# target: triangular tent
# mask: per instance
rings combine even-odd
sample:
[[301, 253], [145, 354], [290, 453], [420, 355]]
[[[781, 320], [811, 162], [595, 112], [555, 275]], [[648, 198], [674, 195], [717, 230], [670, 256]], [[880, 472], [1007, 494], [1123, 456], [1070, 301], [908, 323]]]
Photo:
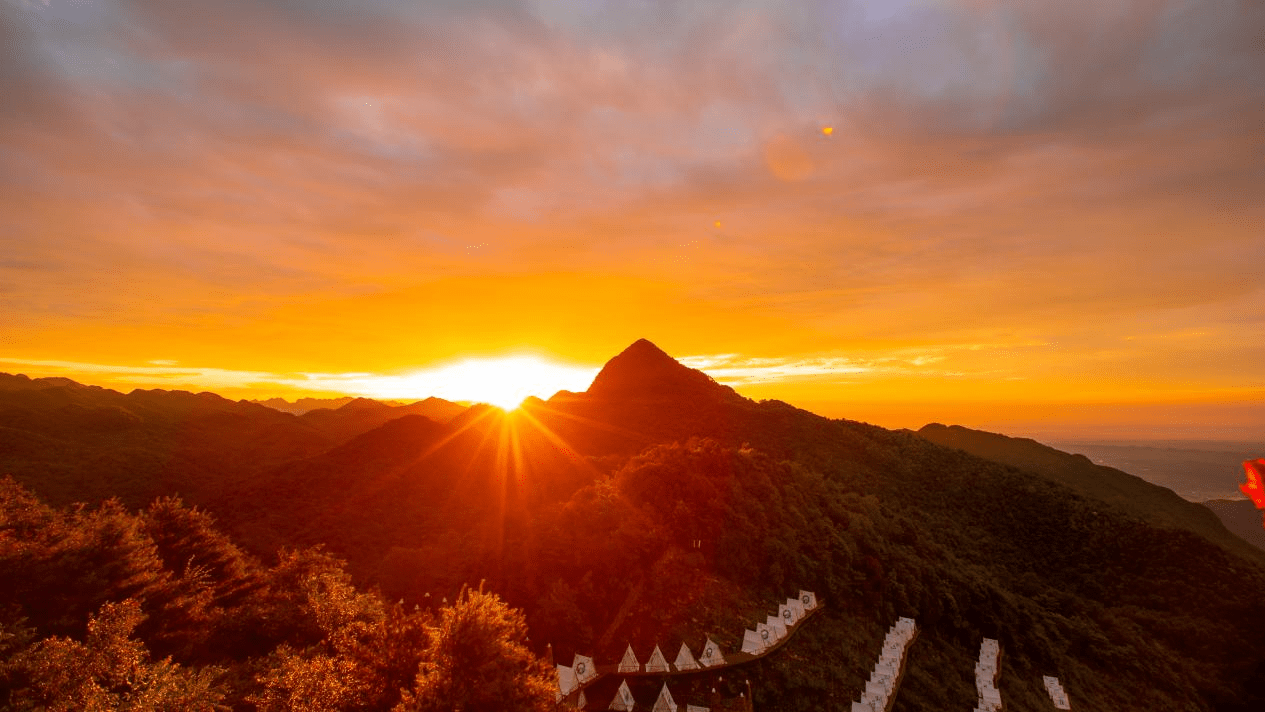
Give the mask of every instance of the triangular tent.
[[653, 707], [653, 712], [677, 712], [677, 707], [665, 683], [662, 688], [660, 694]]
[[794, 612], [794, 616], [797, 622], [805, 617], [805, 610], [801, 601], [797, 598], [791, 598], [787, 600], [786, 605]]
[[798, 619], [793, 608], [786, 604], [781, 604], [779, 607], [779, 616], [781, 619], [784, 626], [789, 627], [794, 626], [798, 621]]
[[575, 703], [575, 709], [583, 710], [587, 705], [586, 697], [584, 691], [581, 691], [579, 694]]
[[610, 710], [629, 712], [633, 710], [635, 705], [634, 699], [625, 679], [621, 684], [608, 708]]
[[773, 632], [774, 637], [778, 640], [785, 638], [787, 633], [786, 628], [782, 621], [779, 617], [770, 615], [766, 618], [766, 623]]
[[761, 640], [762, 648], [766, 648], [772, 645], [776, 642], [776, 637], [775, 633], [766, 623], [762, 622], [757, 624], [756, 631]]
[[699, 665], [685, 643], [683, 642], [679, 652], [674, 663], [675, 668], [679, 671], [682, 670], [695, 670], [699, 669]]
[[669, 671], [668, 664], [657, 644], [652, 654], [645, 665], [645, 671], [648, 673], [665, 673]]
[[724, 658], [719, 646], [707, 637], [703, 651], [698, 658], [698, 662], [705, 667], [710, 667], [723, 664]]
[[573, 669], [567, 666], [557, 665], [557, 671], [558, 689], [556, 692], [556, 701], [560, 701], [574, 689], [576, 683]]
[[817, 604], [815, 594], [811, 592], [801, 590], [799, 593], [799, 600], [804, 607], [805, 611], [810, 611], [816, 608]]
[[593, 660], [589, 657], [577, 654], [575, 657], [573, 667], [576, 682], [579, 686], [585, 684], [596, 677], [597, 673]]
[[616, 670], [622, 673], [633, 673], [641, 671], [641, 666], [636, 657], [630, 644]]
[[748, 629], [744, 631], [744, 638], [741, 650], [744, 653], [748, 653], [754, 655], [758, 655], [763, 651], [764, 647], [761, 637], [757, 632]]

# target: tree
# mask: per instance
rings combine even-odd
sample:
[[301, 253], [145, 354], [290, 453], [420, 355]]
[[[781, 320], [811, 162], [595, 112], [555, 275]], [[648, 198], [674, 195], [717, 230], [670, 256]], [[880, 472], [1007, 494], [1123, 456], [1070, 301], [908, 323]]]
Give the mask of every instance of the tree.
[[524, 712], [545, 712], [553, 708], [556, 683], [553, 671], [527, 647], [527, 627], [523, 613], [510, 607], [494, 594], [480, 590], [464, 589], [454, 604], [439, 610], [436, 623], [427, 631], [430, 639], [416, 676], [414, 689], [405, 693], [395, 711], [400, 712], [497, 712], [508, 710]]
[[130, 636], [144, 617], [136, 600], [128, 599], [120, 603], [105, 603], [89, 623], [85, 642], [59, 637], [48, 638], [18, 654], [11, 664], [11, 683], [16, 683], [10, 702], [14, 709], [79, 710], [171, 710], [219, 710], [223, 694], [214, 681], [221, 671], [213, 666], [191, 671], [171, 662], [170, 658], [154, 662], [144, 644]]

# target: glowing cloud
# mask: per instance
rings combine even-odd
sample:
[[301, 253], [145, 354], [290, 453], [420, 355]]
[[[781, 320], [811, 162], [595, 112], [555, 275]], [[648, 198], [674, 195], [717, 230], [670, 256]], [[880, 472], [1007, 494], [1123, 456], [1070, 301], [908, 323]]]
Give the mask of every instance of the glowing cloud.
[[737, 385], [819, 377], [849, 375], [864, 373], [872, 369], [845, 358], [830, 357], [801, 359], [781, 358], [749, 358], [734, 354], [721, 354], [685, 357], [678, 360], [684, 365], [704, 371], [720, 382]]

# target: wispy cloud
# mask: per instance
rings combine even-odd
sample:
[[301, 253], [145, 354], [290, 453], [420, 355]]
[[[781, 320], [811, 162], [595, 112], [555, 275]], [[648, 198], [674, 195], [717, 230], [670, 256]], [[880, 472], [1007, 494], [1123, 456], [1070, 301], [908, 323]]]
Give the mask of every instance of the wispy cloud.
[[743, 357], [736, 354], [690, 356], [679, 359], [684, 365], [701, 370], [723, 383], [737, 385], [826, 377], [840, 377], [864, 373], [872, 369], [845, 358], [813, 358], [803, 359], [781, 358], [755, 358]]
[[818, 380], [833, 380], [855, 382], [858, 378], [884, 376], [902, 373], [917, 373], [921, 375], [964, 376], [964, 372], [929, 368], [946, 360], [948, 352], [982, 348], [981, 344], [929, 350], [898, 349], [886, 354], [849, 357], [833, 356], [783, 357], [747, 357], [737, 354], [696, 355], [679, 359], [684, 365], [704, 371], [720, 382], [735, 385], [739, 385]]
[[[681, 334], [680, 353], [787, 354], [782, 361], [716, 363], [717, 376], [751, 384], [877, 378], [885, 374], [987, 374], [1107, 389], [1130, 378], [1181, 379], [1208, 386], [1265, 379], [1265, 347], [1231, 336], [1265, 330], [1265, 285], [1242, 277], [1243, 266], [1265, 263], [1265, 174], [1260, 167], [1265, 135], [1265, 4], [1248, 0], [1067, 0], [1063, 2], [770, 0], [602, 3], [532, 0], [175, 3], [150, 0], [22, 0], [0, 3], [0, 338], [9, 354], [140, 364], [150, 355], [339, 375], [360, 367], [389, 374], [470, 348], [559, 347], [591, 360], [642, 335]], [[1059, 343], [1057, 356], [1021, 362], [1033, 351], [926, 352], [938, 362], [881, 362], [898, 350], [1003, 339]], [[496, 291], [496, 281], [562, 273], [593, 276], [581, 289]], [[628, 293], [628, 282], [653, 283], [661, 299]], [[449, 293], [462, 279], [479, 289]]]

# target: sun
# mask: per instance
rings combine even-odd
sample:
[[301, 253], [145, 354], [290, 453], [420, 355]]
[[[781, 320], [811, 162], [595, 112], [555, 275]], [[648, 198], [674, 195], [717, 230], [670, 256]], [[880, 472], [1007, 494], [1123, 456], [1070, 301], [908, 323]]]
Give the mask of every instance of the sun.
[[507, 411], [515, 409], [529, 396], [548, 398], [560, 390], [583, 391], [590, 385], [598, 369], [556, 362], [534, 355], [513, 355], [493, 358], [472, 358], [377, 381], [373, 384], [371, 397], [394, 399], [417, 399], [434, 396], [449, 400], [491, 404]]

